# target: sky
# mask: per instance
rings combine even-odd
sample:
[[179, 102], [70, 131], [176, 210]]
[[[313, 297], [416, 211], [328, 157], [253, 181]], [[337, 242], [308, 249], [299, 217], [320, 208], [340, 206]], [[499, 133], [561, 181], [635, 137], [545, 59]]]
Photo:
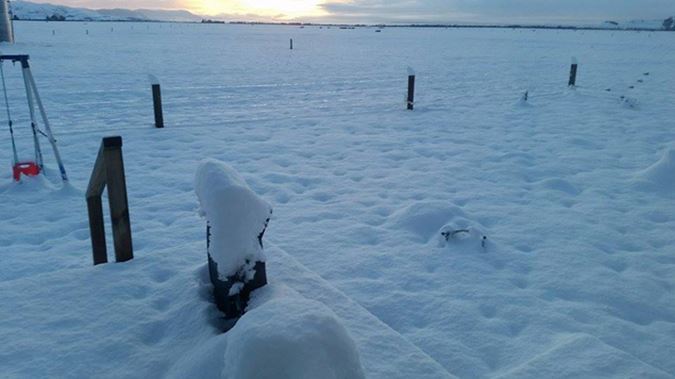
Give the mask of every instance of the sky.
[[664, 19], [675, 14], [675, 0], [31, 0], [37, 2], [48, 2], [65, 5], [90, 8], [111, 8], [186, 9], [196, 14], [212, 16], [220, 15], [228, 18], [259, 19], [285, 21], [373, 23], [450, 22], [492, 23], [529, 22], [533, 23], [598, 22], [609, 20]]

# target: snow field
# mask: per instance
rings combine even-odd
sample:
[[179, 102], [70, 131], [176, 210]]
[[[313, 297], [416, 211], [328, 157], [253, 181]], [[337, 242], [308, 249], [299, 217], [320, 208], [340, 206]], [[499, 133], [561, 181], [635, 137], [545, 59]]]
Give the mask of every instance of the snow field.
[[[111, 36], [108, 25], [82, 24], [17, 23], [17, 33], [26, 37], [10, 51], [30, 52], [36, 78], [72, 180], [72, 190], [42, 181], [12, 186], [8, 169], [0, 186], [0, 250], [2, 254], [2, 340], [15, 341], [0, 348], [1, 369], [20, 378], [44, 372], [83, 378], [94, 368], [107, 369], [114, 376], [179, 374], [203, 357], [201, 368], [221, 375], [227, 341], [212, 324], [214, 311], [199, 280], [205, 258], [204, 223], [198, 216], [192, 178], [199, 162], [209, 156], [234, 166], [254, 191], [270, 202], [276, 211], [265, 238], [276, 248], [266, 249], [273, 277], [309, 298], [326, 304], [343, 322], [358, 348], [366, 377], [545, 377], [674, 377], [675, 330], [672, 185], [673, 95], [675, 58], [669, 33], [638, 33], [483, 30], [325, 30], [272, 27], [120, 24]], [[136, 259], [130, 264], [92, 268], [84, 199], [77, 191], [85, 188], [102, 135], [122, 134]], [[155, 74], [163, 84], [166, 130], [153, 130], [148, 73]], [[475, 237], [438, 242], [444, 228], [471, 228], [489, 237], [485, 249]], [[417, 72], [416, 112], [404, 112], [406, 65]], [[566, 89], [570, 56], [579, 58], [578, 89]], [[298, 275], [283, 250], [319, 276]], [[527, 106], [517, 104], [525, 90], [531, 91]], [[11, 150], [2, 148], [0, 161], [11, 161]], [[620, 96], [636, 99], [635, 107], [624, 106]], [[14, 92], [15, 109], [21, 109], [20, 92]], [[288, 52], [288, 37], [294, 37], [295, 51]], [[26, 120], [17, 110], [17, 124]]]

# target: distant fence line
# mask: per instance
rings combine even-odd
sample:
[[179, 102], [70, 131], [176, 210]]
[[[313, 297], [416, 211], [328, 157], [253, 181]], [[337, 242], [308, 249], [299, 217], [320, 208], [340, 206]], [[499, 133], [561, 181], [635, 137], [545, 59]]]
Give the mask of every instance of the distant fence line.
[[[220, 118], [219, 123], [241, 122], [258, 120], [308, 117], [337, 116], [397, 110], [405, 104], [409, 107], [416, 102], [406, 97], [405, 76], [386, 75], [372, 78], [364, 76], [351, 78], [342, 76], [326, 80], [291, 82], [234, 83], [230, 84], [163, 86], [161, 100], [164, 112], [153, 112], [163, 118], [160, 123], [155, 116], [155, 125], [164, 123], [166, 116], [170, 125], [198, 125], [212, 123], [212, 118]], [[102, 129], [123, 122], [118, 110], [123, 109], [137, 124], [148, 125], [152, 123], [153, 96], [149, 94], [147, 87], [134, 87], [85, 90], [72, 92], [53, 87], [42, 90], [51, 110], [55, 109], [54, 123], [67, 125], [69, 131], [80, 131], [92, 128]], [[460, 98], [466, 98], [468, 90], [477, 86], [489, 84], [491, 101], [502, 99], [506, 103], [512, 103], [528, 90], [531, 99], [559, 96], [564, 91], [563, 74], [557, 75], [547, 82], [529, 86], [512, 81], [498, 81], [499, 72], [485, 78], [475, 74], [469, 78], [463, 76], [464, 81], [452, 81], [453, 87], [446, 86], [449, 73], [427, 75], [424, 71], [415, 83], [419, 87], [406, 95], [412, 95], [427, 109], [451, 108], [454, 101]], [[582, 84], [579, 89], [583, 94], [599, 98], [616, 99], [623, 89], [593, 88]], [[575, 62], [570, 68], [569, 85], [577, 86], [579, 67]], [[73, 98], [65, 95], [79, 95], [84, 101], [69, 101]], [[293, 110], [302, 107], [302, 115], [292, 115]], [[92, 113], [92, 107], [100, 110]], [[81, 128], [72, 125], [86, 125]], [[148, 121], [138, 123], [139, 119]]]

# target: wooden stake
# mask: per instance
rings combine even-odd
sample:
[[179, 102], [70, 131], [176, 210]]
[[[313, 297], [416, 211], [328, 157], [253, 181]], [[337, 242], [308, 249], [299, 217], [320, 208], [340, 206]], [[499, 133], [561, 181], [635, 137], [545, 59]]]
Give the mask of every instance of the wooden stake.
[[414, 104], [415, 82], [415, 75], [409, 75], [408, 78], [408, 86], [407, 105], [407, 109], [409, 110], [413, 110], [414, 108]]
[[161, 96], [161, 90], [159, 84], [152, 84], [153, 102], [154, 108], [155, 124], [156, 128], [164, 128], [163, 114]]
[[570, 75], [569, 79], [568, 86], [576, 86], [577, 72], [578, 68], [578, 64], [576, 58], [573, 58], [572, 61], [570, 71]]

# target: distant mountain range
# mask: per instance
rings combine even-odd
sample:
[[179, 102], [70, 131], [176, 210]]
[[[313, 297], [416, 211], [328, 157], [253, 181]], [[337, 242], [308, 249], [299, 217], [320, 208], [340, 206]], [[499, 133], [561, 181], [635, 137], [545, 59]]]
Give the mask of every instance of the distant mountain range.
[[196, 15], [186, 10], [162, 10], [140, 9], [131, 10], [127, 9], [93, 9], [79, 8], [43, 3], [35, 3], [17, 0], [10, 3], [11, 9], [14, 16], [21, 20], [43, 20], [50, 18], [54, 20], [75, 21], [166, 21], [189, 22], [200, 22], [204, 17]]
[[[211, 17], [194, 14], [186, 10], [131, 9], [95, 9], [79, 8], [43, 3], [35, 3], [27, 1], [17, 0], [10, 3], [12, 12], [16, 19], [27, 20], [80, 21], [142, 21], [187, 22], [220, 21], [233, 22], [241, 17], [223, 14]], [[675, 25], [672, 18], [664, 20], [637, 20], [626, 22], [607, 21], [599, 25], [567, 25], [563, 26], [551, 25], [487, 25], [483, 24], [471, 25], [463, 24], [459, 25], [449, 24], [429, 25], [425, 24], [415, 25], [390, 25], [394, 26], [441, 27], [522, 27], [579, 29], [650, 30], [675, 30]], [[242, 18], [261, 19], [252, 14]], [[269, 20], [261, 23], [275, 23]]]

